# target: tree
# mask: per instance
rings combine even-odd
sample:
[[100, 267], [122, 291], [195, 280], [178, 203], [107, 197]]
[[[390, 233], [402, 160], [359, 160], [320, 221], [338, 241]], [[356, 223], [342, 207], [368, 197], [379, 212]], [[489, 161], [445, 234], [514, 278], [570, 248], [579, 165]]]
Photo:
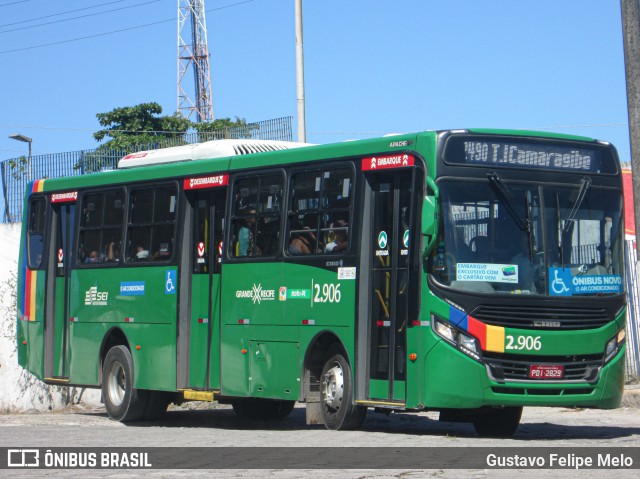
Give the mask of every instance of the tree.
[[194, 123], [192, 126], [198, 133], [199, 141], [204, 141], [220, 139], [226, 139], [251, 138], [253, 130], [257, 130], [259, 128], [257, 124], [247, 124], [246, 120], [236, 117], [236, 119], [224, 118], [217, 119], [211, 122]]
[[98, 142], [110, 137], [110, 140], [100, 146], [99, 150], [115, 150], [134, 151], [139, 149], [158, 148], [169, 146], [176, 146], [185, 143], [184, 136], [192, 126], [191, 122], [178, 114], [160, 116], [162, 108], [158, 103], [152, 102], [144, 103], [131, 107], [122, 107], [116, 108], [109, 112], [96, 114], [98, 121], [104, 129], [94, 133], [94, 137]]
[[247, 124], [246, 120], [236, 117], [236, 119], [224, 118], [205, 123], [193, 123], [178, 113], [161, 116], [162, 108], [157, 102], [149, 102], [130, 107], [119, 107], [104, 113], [98, 113], [96, 116], [103, 129], [93, 134], [94, 138], [98, 141], [108, 140], [92, 152], [84, 154], [81, 160], [75, 165], [75, 169], [81, 169], [85, 174], [115, 168], [118, 160], [125, 154], [150, 149], [156, 149], [187, 144], [187, 135], [194, 130], [198, 133], [198, 141], [228, 138], [250, 138], [252, 130], [258, 129], [256, 124]]

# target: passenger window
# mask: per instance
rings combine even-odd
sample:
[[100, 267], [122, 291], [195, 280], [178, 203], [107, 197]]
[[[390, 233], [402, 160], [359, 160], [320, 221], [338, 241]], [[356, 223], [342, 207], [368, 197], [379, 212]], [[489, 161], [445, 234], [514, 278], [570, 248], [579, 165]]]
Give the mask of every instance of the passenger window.
[[127, 234], [127, 261], [168, 261], [172, 259], [174, 250], [175, 224], [177, 205], [177, 190], [175, 185], [165, 185], [167, 186], [132, 189], [130, 196], [130, 218]]
[[31, 199], [29, 206], [28, 227], [28, 240], [27, 244], [28, 250], [28, 265], [30, 269], [40, 269], [43, 265], [42, 259], [43, 257], [43, 245], [46, 222], [46, 203], [45, 198], [41, 197]]
[[347, 250], [349, 242], [349, 225], [351, 198], [352, 177], [349, 169], [319, 170], [313, 172], [306, 172], [293, 175], [291, 183], [292, 188], [288, 230], [288, 254], [293, 255], [324, 254], [338, 254]]
[[232, 217], [232, 231], [230, 256], [239, 257], [275, 256], [280, 246], [280, 225], [283, 185], [282, 175], [268, 175], [263, 177], [255, 177], [236, 181], [234, 185], [234, 201]]
[[77, 260], [79, 264], [91, 264], [114, 263], [118, 262], [120, 257], [124, 208], [124, 192], [121, 188], [98, 193], [89, 193], [83, 196], [79, 233], [79, 240]]

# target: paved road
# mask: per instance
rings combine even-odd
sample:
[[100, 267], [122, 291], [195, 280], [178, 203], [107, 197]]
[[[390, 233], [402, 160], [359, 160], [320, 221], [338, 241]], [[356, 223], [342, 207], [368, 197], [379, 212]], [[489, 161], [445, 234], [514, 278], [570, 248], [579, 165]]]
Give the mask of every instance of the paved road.
[[[626, 396], [623, 408], [610, 411], [575, 409], [525, 408], [521, 425], [513, 439], [479, 439], [470, 425], [438, 422], [436, 413], [386, 415], [370, 412], [361, 431], [331, 432], [320, 426], [305, 426], [304, 409], [299, 406], [287, 419], [277, 422], [250, 422], [237, 418], [230, 408], [223, 406], [205, 408], [202, 403], [192, 403], [170, 410], [162, 422], [127, 425], [109, 420], [102, 408], [91, 409], [76, 407], [60, 412], [8, 415], [0, 415], [0, 447], [150, 447], [154, 446], [223, 447], [258, 447], [262, 446], [303, 447], [434, 447], [441, 446], [457, 448], [480, 447], [502, 448], [507, 447], [640, 447], [640, 394], [632, 392]], [[298, 477], [322, 478], [331, 477], [362, 478], [379, 477], [411, 478], [416, 477], [581, 477], [602, 477], [608, 473], [604, 471], [536, 470], [421, 470], [282, 470], [274, 463], [273, 469], [261, 470], [243, 469], [240, 463], [237, 470], [201, 471], [136, 470], [132, 471], [96, 470], [90, 472], [92, 477], [169, 477], [267, 477], [276, 479]], [[88, 471], [40, 471], [0, 471], [0, 475], [10, 477], [86, 477]], [[637, 470], [617, 470], [614, 477], [639, 477]], [[424, 453], [429, 449], [416, 449], [417, 453]], [[327, 463], [331, 463], [332, 457], [326, 457]]]

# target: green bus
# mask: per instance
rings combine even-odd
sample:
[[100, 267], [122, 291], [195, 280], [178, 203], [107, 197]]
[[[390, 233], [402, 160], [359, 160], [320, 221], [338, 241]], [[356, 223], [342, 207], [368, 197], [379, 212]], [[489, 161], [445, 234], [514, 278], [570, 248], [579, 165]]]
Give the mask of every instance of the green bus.
[[252, 418], [278, 418], [291, 412], [296, 401], [306, 403], [306, 421], [333, 429], [354, 429], [362, 425], [368, 407], [382, 412], [440, 410], [440, 420], [472, 422], [480, 435], [508, 436], [516, 432], [524, 406], [619, 407], [624, 381], [626, 298], [624, 283], [623, 192], [617, 152], [611, 144], [582, 137], [514, 130], [453, 130], [425, 132], [318, 146], [253, 140], [224, 140], [126, 155], [115, 171], [31, 182], [26, 193], [19, 265], [17, 336], [20, 365], [47, 383], [100, 388], [109, 417], [122, 421], [156, 419], [173, 400], [205, 400], [231, 404], [237, 414]]

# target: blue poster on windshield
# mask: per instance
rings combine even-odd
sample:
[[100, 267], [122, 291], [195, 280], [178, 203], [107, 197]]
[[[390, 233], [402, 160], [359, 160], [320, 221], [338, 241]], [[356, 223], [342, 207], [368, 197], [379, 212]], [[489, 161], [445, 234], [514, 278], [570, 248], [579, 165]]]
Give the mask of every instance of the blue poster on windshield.
[[591, 275], [583, 274], [573, 275], [571, 268], [549, 268], [549, 275], [548, 279], [549, 287], [549, 295], [554, 296], [566, 296], [592, 294], [606, 294], [619, 293], [623, 292], [622, 279], [621, 275]]

